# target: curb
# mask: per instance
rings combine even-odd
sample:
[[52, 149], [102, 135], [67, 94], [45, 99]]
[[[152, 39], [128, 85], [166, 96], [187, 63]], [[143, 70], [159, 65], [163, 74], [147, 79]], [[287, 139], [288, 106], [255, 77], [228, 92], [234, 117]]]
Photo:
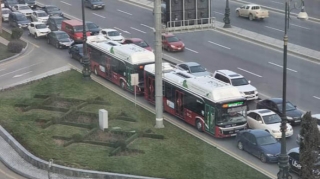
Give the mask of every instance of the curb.
[[[26, 42], [26, 47], [22, 49], [23, 50], [19, 53], [15, 55], [8, 58], [4, 59], [0, 61], [0, 64], [8, 61], [18, 57], [24, 54], [28, 48], [29, 47], [29, 43], [26, 41], [21, 38], [20, 40], [24, 41], [25, 42]], [[3, 30], [9, 33], [9, 30], [8, 30], [4, 28], [1, 30]]]
[[28, 179], [33, 179], [35, 178], [31, 176], [20, 171], [13, 167], [8, 163], [4, 160], [3, 159], [0, 155], [0, 161], [9, 169], [15, 173], [19, 175]]

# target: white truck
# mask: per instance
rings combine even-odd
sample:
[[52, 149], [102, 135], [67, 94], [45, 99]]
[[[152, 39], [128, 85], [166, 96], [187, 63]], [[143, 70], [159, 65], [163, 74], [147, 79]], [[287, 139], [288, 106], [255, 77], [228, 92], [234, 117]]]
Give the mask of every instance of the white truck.
[[29, 35], [33, 35], [34, 37], [35, 38], [48, 36], [46, 35], [51, 32], [49, 28], [48, 29], [47, 25], [41, 22], [31, 22], [29, 26], [28, 25]]
[[249, 5], [242, 6], [238, 8], [236, 8], [236, 13], [238, 17], [248, 17], [251, 21], [255, 19], [259, 19], [262, 20], [269, 17], [269, 11], [267, 10], [262, 9], [260, 5], [252, 4], [247, 4]]

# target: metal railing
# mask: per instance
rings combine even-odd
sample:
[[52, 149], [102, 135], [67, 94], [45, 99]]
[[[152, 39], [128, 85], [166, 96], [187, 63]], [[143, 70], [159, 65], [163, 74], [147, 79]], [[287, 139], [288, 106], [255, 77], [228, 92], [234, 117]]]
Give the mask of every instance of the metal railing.
[[215, 29], [215, 17], [212, 17], [208, 18], [194, 19], [182, 20], [172, 21], [168, 21], [166, 25], [163, 29], [164, 32], [172, 32], [183, 31], [187, 31], [204, 30]]

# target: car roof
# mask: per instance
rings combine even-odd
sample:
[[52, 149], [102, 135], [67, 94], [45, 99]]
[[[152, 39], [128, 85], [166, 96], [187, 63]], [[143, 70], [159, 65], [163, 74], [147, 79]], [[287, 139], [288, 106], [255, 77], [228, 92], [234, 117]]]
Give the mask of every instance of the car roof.
[[267, 99], [277, 104], [282, 103], [283, 99], [282, 101], [282, 98], [269, 98], [271, 99]]
[[237, 73], [230, 70], [224, 69], [220, 70], [217, 70], [218, 73], [222, 73], [223, 74], [231, 79], [240, 78], [244, 78], [242, 75]]
[[45, 11], [41, 10], [34, 10], [34, 12], [39, 13], [47, 13]]
[[253, 112], [255, 112], [261, 115], [261, 116], [272, 115], [272, 114], [276, 114], [276, 113], [268, 109], [254, 109], [256, 110], [252, 110], [248, 111], [248, 113]]
[[100, 29], [108, 32], [112, 31], [116, 31], [118, 30], [107, 28], [103, 29]]
[[258, 129], [251, 129], [247, 130], [247, 132], [252, 134], [256, 137], [268, 136], [271, 135], [270, 133], [264, 130]]
[[41, 24], [45, 24], [42, 22], [31, 22], [31, 23], [36, 25]]
[[18, 15], [25, 15], [20, 12], [16, 11], [15, 11], [10, 13]]
[[20, 7], [21, 6], [26, 6], [30, 7], [26, 4], [17, 4], [16, 6]]
[[66, 20], [62, 21], [72, 26], [80, 25], [84, 25], [83, 24], [81, 21], [77, 20]]
[[195, 62], [186, 62], [178, 64], [179, 65], [184, 64], [188, 66], [197, 66], [201, 65]]

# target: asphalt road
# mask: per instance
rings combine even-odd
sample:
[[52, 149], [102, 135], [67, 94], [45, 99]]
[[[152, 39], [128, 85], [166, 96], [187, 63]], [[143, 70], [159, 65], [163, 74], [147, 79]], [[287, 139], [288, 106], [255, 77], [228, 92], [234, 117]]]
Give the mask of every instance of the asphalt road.
[[[320, 10], [319, 12], [320, 6], [320, 1], [318, 0], [305, 0], [305, 10], [310, 18], [311, 17], [312, 17], [320, 19]], [[280, 1], [274, 0], [244, 0], [247, 2], [255, 3], [261, 5], [270, 7], [283, 10], [284, 12], [284, 6], [285, 0]], [[301, 2], [300, 0], [296, 0], [298, 8], [299, 7], [301, 6]], [[291, 11], [293, 12], [296, 13], [299, 13], [301, 9], [295, 9]]]
[[0, 162], [0, 179], [25, 179], [25, 178], [20, 176], [8, 169], [5, 165]]
[[[196, 61], [204, 65], [210, 71], [225, 68], [236, 71], [246, 76], [260, 91], [268, 96], [281, 96], [281, 86], [282, 68], [275, 65], [281, 65], [282, 59], [282, 53], [250, 43], [236, 39], [214, 32], [209, 31], [207, 32], [198, 32], [182, 34], [177, 35], [185, 42], [188, 49], [182, 53], [178, 53], [168, 54], [172, 57], [187, 61]], [[102, 27], [116, 27], [129, 32], [130, 34], [123, 32], [123, 35], [127, 37], [139, 37], [144, 39], [151, 44], [153, 43], [153, 34], [151, 30], [142, 24], [152, 27], [152, 16], [150, 16], [150, 11], [116, 1], [110, 1], [106, 11], [93, 11], [86, 9], [87, 19], [96, 23]], [[0, 72], [0, 85], [14, 83], [19, 80], [59, 67], [63, 66], [68, 63], [80, 65], [68, 57], [66, 50], [59, 50], [47, 44], [45, 40], [41, 39], [37, 40], [27, 36], [25, 32], [24, 37], [36, 45], [33, 50], [37, 54], [39, 54], [39, 58], [30, 58], [29, 60], [9, 63], [7, 67], [1, 66], [7, 70]], [[319, 105], [320, 101], [311, 96], [320, 96], [319, 86], [316, 82], [319, 74], [319, 65], [295, 57], [289, 56], [288, 77], [288, 99], [292, 101], [301, 108], [311, 110], [319, 113]], [[211, 138], [211, 140], [228, 149], [258, 166], [272, 173], [276, 173], [278, 169], [276, 165], [263, 164], [257, 159], [243, 152], [236, 149], [232, 139], [226, 139], [220, 140]], [[64, 3], [57, 2], [59, 7], [64, 11], [76, 17], [81, 18], [80, 4], [70, 2], [71, 6]], [[294, 127], [295, 135], [287, 140], [288, 149], [296, 146], [295, 141], [295, 137], [300, 127]], [[14, 78], [17, 74], [22, 76]], [[217, 45], [207, 42], [209, 41], [213, 42]], [[242, 70], [250, 71], [249, 73]]]

